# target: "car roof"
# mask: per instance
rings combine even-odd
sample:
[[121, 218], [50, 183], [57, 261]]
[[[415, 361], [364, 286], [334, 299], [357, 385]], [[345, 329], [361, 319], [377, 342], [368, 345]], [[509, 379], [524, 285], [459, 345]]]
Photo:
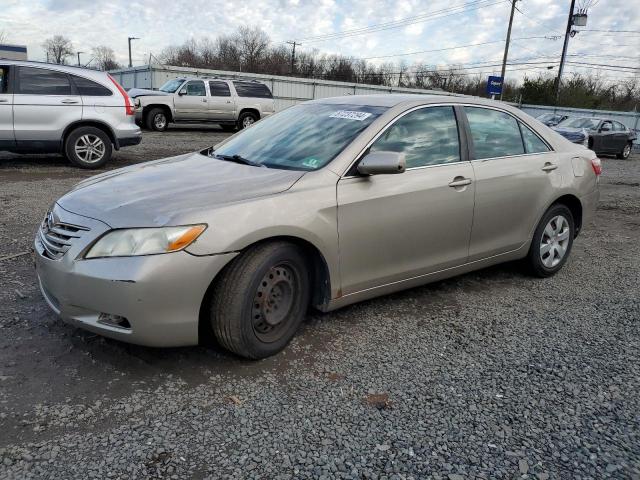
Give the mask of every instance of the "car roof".
[[96, 79], [103, 81], [106, 79], [107, 72], [75, 66], [55, 64], [53, 63], [30, 61], [20, 60], [0, 59], [0, 62], [6, 65], [22, 66], [48, 69], [82, 76], [87, 78]]

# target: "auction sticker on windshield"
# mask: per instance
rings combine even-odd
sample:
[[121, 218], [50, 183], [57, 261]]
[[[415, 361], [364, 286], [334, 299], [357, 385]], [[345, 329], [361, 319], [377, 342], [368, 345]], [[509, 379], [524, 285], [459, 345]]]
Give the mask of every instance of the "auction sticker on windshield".
[[338, 110], [329, 116], [333, 118], [338, 118], [362, 121], [371, 116], [371, 113], [358, 111]]

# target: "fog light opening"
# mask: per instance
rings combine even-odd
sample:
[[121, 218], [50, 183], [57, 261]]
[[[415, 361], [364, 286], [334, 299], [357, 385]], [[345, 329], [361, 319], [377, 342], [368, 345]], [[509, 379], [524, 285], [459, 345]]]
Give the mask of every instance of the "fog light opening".
[[114, 327], [125, 329], [131, 329], [131, 325], [127, 318], [117, 315], [105, 313], [100, 313], [98, 321], [100, 323]]

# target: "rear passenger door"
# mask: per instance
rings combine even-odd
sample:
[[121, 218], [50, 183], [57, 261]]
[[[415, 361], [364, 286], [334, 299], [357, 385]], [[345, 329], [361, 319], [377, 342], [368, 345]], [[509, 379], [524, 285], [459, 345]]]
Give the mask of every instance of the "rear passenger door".
[[208, 82], [210, 94], [209, 105], [209, 119], [212, 121], [233, 121], [235, 118], [235, 103], [232, 99], [230, 88], [227, 82], [217, 80]]
[[[92, 80], [76, 75], [70, 75], [73, 83], [76, 89], [82, 98], [83, 108], [83, 119], [93, 119], [104, 120], [115, 126], [121, 122], [123, 117], [122, 113], [121, 96], [117, 100], [119, 101], [114, 102], [113, 93], [110, 89]], [[108, 116], [113, 113], [117, 113], [117, 119], [114, 121], [109, 121]], [[115, 109], [116, 105], [119, 108]]]
[[615, 153], [623, 152], [622, 151], [629, 140], [629, 133], [627, 129], [624, 125], [619, 122], [613, 121], [614, 134], [615, 142]]
[[468, 106], [464, 107], [471, 137], [470, 148], [475, 179], [475, 202], [473, 228], [471, 234], [469, 261], [473, 261], [518, 249], [527, 241], [542, 212], [552, 197], [555, 189], [561, 186], [562, 177], [557, 155], [533, 130], [508, 113], [497, 109]]
[[11, 66], [0, 64], [0, 150], [6, 149], [8, 150], [15, 147], [15, 142], [13, 124], [13, 86], [10, 78]]
[[69, 124], [82, 118], [82, 101], [71, 81], [67, 73], [46, 68], [19, 66], [15, 75], [16, 83], [14, 93], [14, 128], [17, 147], [32, 150], [54, 151], [60, 148], [62, 136], [65, 129]]
[[200, 80], [192, 80], [185, 83], [174, 97], [175, 119], [179, 121], [205, 121], [209, 119], [208, 100], [204, 81]]

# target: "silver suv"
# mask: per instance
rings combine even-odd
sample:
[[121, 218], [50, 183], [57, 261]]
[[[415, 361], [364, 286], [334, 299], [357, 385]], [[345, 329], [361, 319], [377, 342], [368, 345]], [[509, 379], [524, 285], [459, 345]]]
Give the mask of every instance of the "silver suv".
[[266, 85], [260, 82], [251, 80], [231, 80], [217, 77], [193, 78], [178, 78], [167, 81], [159, 90], [131, 89], [128, 94], [135, 99], [137, 123], [152, 130], [165, 131], [169, 123], [217, 123], [227, 132], [248, 127], [257, 121], [274, 113], [275, 105], [272, 93]]
[[133, 102], [122, 87], [108, 73], [73, 67], [34, 62], [4, 60], [0, 59], [0, 150], [22, 153], [62, 153], [76, 166], [89, 169], [99, 168], [111, 158], [113, 149], [139, 144], [141, 140], [141, 130], [135, 123], [135, 113]]

